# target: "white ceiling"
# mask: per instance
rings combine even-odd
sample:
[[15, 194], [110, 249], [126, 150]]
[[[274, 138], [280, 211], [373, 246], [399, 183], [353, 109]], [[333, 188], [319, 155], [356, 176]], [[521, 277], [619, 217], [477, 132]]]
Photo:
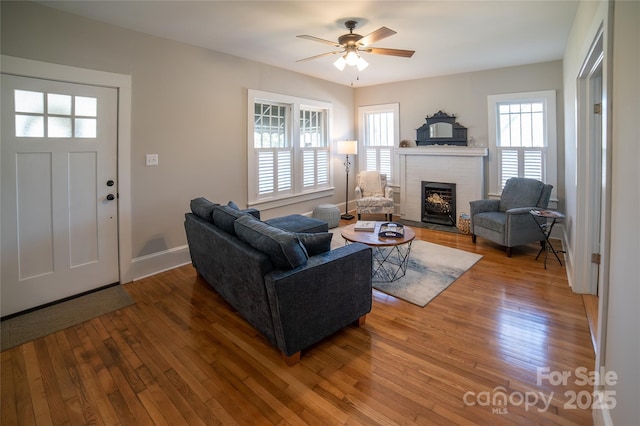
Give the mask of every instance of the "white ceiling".
[[[426, 0], [416, 1], [211, 1], [45, 1], [41, 4], [133, 30], [186, 43], [272, 65], [338, 83], [357, 87], [420, 78], [520, 65], [561, 59], [578, 4], [578, 0], [444, 1]], [[369, 67], [360, 73], [352, 66], [341, 72], [331, 65], [338, 55], [333, 55], [306, 62], [295, 62], [300, 59], [336, 50], [328, 45], [295, 37], [301, 33], [334, 41], [347, 31], [343, 23], [351, 18], [360, 22], [354, 33], [365, 35], [383, 26], [393, 29], [398, 33], [372, 45], [378, 47], [416, 50], [412, 58], [365, 54]]]

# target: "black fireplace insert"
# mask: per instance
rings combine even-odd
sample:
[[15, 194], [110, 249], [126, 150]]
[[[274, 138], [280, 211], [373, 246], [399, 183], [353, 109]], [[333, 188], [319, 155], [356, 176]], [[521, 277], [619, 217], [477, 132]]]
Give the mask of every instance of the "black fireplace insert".
[[422, 181], [422, 195], [421, 214], [423, 222], [452, 226], [456, 225], [456, 183], [447, 183]]

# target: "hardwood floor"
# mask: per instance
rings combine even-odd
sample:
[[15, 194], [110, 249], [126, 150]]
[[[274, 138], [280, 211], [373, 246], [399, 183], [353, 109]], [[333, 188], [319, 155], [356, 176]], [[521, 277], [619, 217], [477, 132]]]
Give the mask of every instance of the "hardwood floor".
[[[124, 285], [137, 304], [1, 353], [1, 425], [26, 424], [187, 425], [206, 424], [316, 424], [321, 425], [420, 424], [424, 425], [519, 424], [592, 425], [591, 410], [575, 408], [591, 397], [591, 386], [580, 386], [574, 375], [577, 367], [593, 370], [594, 354], [582, 297], [569, 289], [564, 268], [550, 260], [546, 271], [541, 261], [535, 261], [536, 245], [514, 248], [512, 258], [506, 258], [504, 250], [482, 238], [474, 246], [469, 236], [416, 228], [417, 238], [481, 254], [484, 258], [423, 309], [374, 290], [373, 309], [362, 327], [348, 327], [305, 351], [299, 363], [288, 368], [274, 349], [203, 281], [199, 280], [190, 265]], [[562, 385], [538, 376], [539, 368], [572, 374]]]

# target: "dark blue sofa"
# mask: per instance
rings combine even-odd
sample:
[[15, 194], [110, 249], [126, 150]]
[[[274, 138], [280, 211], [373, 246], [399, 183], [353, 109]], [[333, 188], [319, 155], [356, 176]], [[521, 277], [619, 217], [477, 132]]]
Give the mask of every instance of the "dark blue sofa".
[[199, 275], [210, 285], [247, 321], [281, 352], [284, 359], [290, 366], [299, 360], [301, 351], [350, 324], [362, 325], [372, 305], [371, 268], [372, 257], [370, 247], [360, 244], [353, 244], [330, 250], [331, 234], [327, 232], [326, 222], [297, 215], [262, 222], [258, 211], [253, 209], [241, 210], [228, 205], [219, 205], [202, 198], [191, 201], [191, 212], [185, 215], [185, 228], [192, 262]]

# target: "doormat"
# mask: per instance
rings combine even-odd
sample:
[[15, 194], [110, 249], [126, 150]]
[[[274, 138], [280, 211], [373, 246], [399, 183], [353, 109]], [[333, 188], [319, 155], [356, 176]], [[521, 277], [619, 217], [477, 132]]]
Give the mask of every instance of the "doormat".
[[135, 303], [129, 294], [125, 291], [121, 285], [117, 285], [72, 299], [4, 320], [0, 323], [1, 341], [1, 352], [11, 348], [65, 329]]

